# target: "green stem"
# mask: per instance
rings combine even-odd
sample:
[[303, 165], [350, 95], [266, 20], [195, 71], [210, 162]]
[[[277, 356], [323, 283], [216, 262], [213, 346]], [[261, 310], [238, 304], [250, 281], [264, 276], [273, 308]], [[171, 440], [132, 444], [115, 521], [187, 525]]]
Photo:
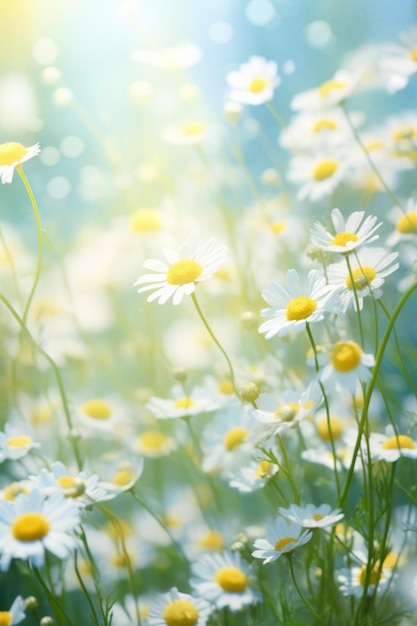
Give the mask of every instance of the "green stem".
[[214, 334], [209, 325], [198, 303], [196, 296], [194, 291], [191, 296], [193, 303], [200, 318], [208, 333], [223, 355], [225, 359], [228, 366], [229, 371], [232, 384], [234, 391], [237, 397], [240, 398], [238, 390], [236, 386], [234, 372], [232, 364], [225, 350], [222, 346], [219, 341]]
[[341, 106], [342, 110], [343, 110], [348, 124], [356, 141], [364, 154], [371, 168], [375, 174], [385, 190], [391, 198], [396, 206], [398, 206], [405, 213], [406, 213], [405, 209], [399, 199], [387, 185], [384, 180], [379, 171], [370, 157], [368, 152], [363, 144], [355, 127], [352, 122], [349, 114], [344, 103], [342, 101]]
[[266, 106], [273, 116], [279, 123], [282, 128], [284, 128], [288, 125], [286, 123], [274, 106], [269, 102], [268, 103], [267, 101]]
[[37, 248], [38, 253], [36, 270], [33, 284], [27, 301], [24, 310], [22, 318], [24, 324], [26, 324], [29, 311], [41, 274], [42, 267], [43, 247], [43, 236], [40, 215], [37, 203], [31, 187], [21, 165], [17, 165], [16, 169], [23, 183], [32, 205], [36, 222], [37, 238], [38, 243]]
[[343, 508], [345, 503], [352, 479], [357, 456], [360, 448], [365, 426], [367, 420], [368, 410], [372, 395], [377, 379], [385, 351], [396, 321], [405, 304], [412, 294], [417, 288], [417, 281], [405, 292], [398, 302], [390, 319], [380, 344], [376, 357], [372, 375], [364, 398], [364, 403], [361, 418], [359, 424], [357, 440], [355, 446], [352, 456], [352, 461], [348, 471], [345, 487], [339, 501], [339, 507]]
[[[54, 373], [58, 387], [68, 428], [70, 433], [73, 431], [73, 426], [70, 411], [62, 378], [58, 367], [52, 358], [35, 340], [30, 333], [22, 319], [12, 305], [2, 293], [0, 293], [0, 300], [3, 302], [26, 335], [32, 344], [49, 363]], [[74, 453], [79, 471], [82, 469], [82, 462], [80, 454], [78, 450], [77, 443], [71, 438], [70, 442], [73, 448]]]
[[309, 602], [304, 595], [299, 586], [294, 571], [292, 559], [292, 555], [289, 553], [287, 557], [294, 586], [300, 598], [304, 604], [308, 609], [315, 617], [317, 621], [324, 624], [324, 621], [320, 615], [316, 611]]
[[361, 313], [357, 291], [356, 285], [350, 261], [347, 254], [346, 260], [351, 286], [353, 291], [356, 310], [358, 320], [358, 324], [361, 343], [362, 348], [364, 348], [364, 335], [362, 321]]
[[49, 601], [54, 608], [57, 615], [58, 623], [61, 624], [61, 614], [64, 618], [65, 622], [65, 626], [72, 626], [72, 623], [67, 614], [58, 601], [53, 592], [49, 587], [44, 581], [42, 577], [38, 568], [34, 567], [32, 571], [33, 571], [40, 585], [44, 591]]

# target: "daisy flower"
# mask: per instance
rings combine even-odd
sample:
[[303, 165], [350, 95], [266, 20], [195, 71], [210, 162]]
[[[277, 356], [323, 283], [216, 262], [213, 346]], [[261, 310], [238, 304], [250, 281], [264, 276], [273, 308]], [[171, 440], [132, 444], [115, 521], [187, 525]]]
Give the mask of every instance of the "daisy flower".
[[0, 174], [2, 183], [11, 183], [13, 177], [14, 169], [18, 166], [40, 153], [39, 143], [36, 144], [27, 148], [17, 142], [8, 142], [6, 143], [0, 144]]
[[167, 399], [152, 396], [145, 406], [157, 419], [175, 419], [212, 411], [218, 409], [218, 403], [211, 398], [204, 389], [197, 387], [193, 389], [186, 395], [181, 385], [173, 385], [171, 392], [171, 398]]
[[203, 433], [203, 451], [202, 470], [209, 473], [221, 471], [226, 475], [237, 466], [241, 466], [243, 460], [249, 458], [254, 446], [253, 437], [253, 421], [249, 412], [236, 401], [225, 410], [218, 412], [212, 424], [206, 427]]
[[287, 176], [288, 180], [301, 186], [297, 193], [297, 199], [302, 200], [307, 199], [313, 202], [318, 200], [324, 196], [331, 194], [341, 181], [346, 179], [352, 168], [350, 163], [346, 157], [339, 154], [335, 151], [331, 152], [327, 151], [313, 156], [296, 156], [291, 160], [289, 170]]
[[208, 129], [207, 124], [199, 120], [191, 120], [176, 126], [171, 126], [164, 129], [161, 134], [162, 138], [169, 143], [175, 145], [193, 145], [201, 143], [208, 135]]
[[[295, 152], [302, 150], [320, 149], [343, 145], [351, 141], [352, 133], [343, 111], [338, 108], [332, 108], [324, 111], [304, 112], [299, 114], [292, 119], [290, 124], [281, 131], [279, 141], [280, 145]], [[351, 113], [352, 122], [356, 128], [363, 122], [363, 116], [359, 113]]]
[[267, 484], [268, 480], [278, 472], [279, 468], [278, 464], [263, 458], [251, 460], [246, 466], [241, 467], [235, 472], [229, 472], [229, 486], [238, 490], [244, 493], [249, 493], [261, 489]]
[[[64, 464], [59, 461], [55, 461], [51, 467], [51, 471], [42, 468], [37, 476], [30, 477], [36, 485], [45, 495], [49, 496], [55, 493], [62, 493], [65, 497], [74, 499], [78, 503], [87, 506], [99, 501], [105, 500], [109, 497], [105, 490], [98, 486], [99, 476], [95, 475], [88, 476], [86, 472], [70, 472]], [[109, 496], [113, 497], [113, 493]]]
[[231, 88], [229, 96], [231, 101], [235, 101], [242, 104], [259, 105], [269, 101], [273, 98], [275, 88], [280, 84], [280, 79], [277, 73], [277, 64], [273, 61], [267, 61], [264, 57], [256, 56], [252, 56], [247, 63], [242, 64], [238, 71], [234, 71], [228, 74], [226, 78], [227, 82]]
[[313, 225], [311, 233], [311, 242], [320, 249], [341, 254], [347, 254], [365, 244], [369, 244], [380, 236], [373, 233], [381, 226], [382, 222], [377, 223], [377, 216], [368, 216], [363, 220], [365, 212], [361, 211], [354, 212], [345, 220], [339, 209], [336, 208], [331, 211], [331, 220], [336, 234], [331, 233], [323, 226], [317, 222]]
[[33, 567], [40, 567], [44, 564], [45, 556], [45, 551], [49, 551], [60, 559], [65, 559], [75, 546], [75, 539], [73, 533], [80, 520], [79, 508], [71, 499], [67, 499], [61, 494], [57, 493], [48, 498], [38, 489], [34, 489], [28, 494], [21, 493], [14, 501], [0, 500], [0, 570], [4, 572], [8, 570], [12, 559], [27, 559]]
[[293, 504], [287, 509], [279, 506], [278, 512], [287, 519], [305, 528], [311, 529], [320, 528], [325, 528], [334, 525], [340, 521], [344, 516], [340, 509], [332, 510], [329, 504], [323, 504], [319, 506], [308, 504], [303, 507]]
[[195, 291], [196, 284], [211, 277], [226, 260], [226, 253], [227, 247], [223, 245], [218, 245], [215, 239], [211, 239], [204, 245], [198, 246], [199, 233], [196, 229], [191, 234], [188, 240], [180, 245], [178, 249], [167, 248], [163, 251], [166, 261], [152, 260], [146, 260], [142, 267], [153, 271], [154, 273], [140, 276], [135, 283], [135, 286], [140, 285], [138, 293], [151, 290], [154, 292], [147, 298], [148, 303], [157, 299], [159, 304], [164, 304], [172, 296], [174, 305], [179, 305], [184, 295], [189, 295]]
[[205, 626], [210, 615], [214, 611], [214, 606], [201, 597], [197, 597], [184, 593], [179, 592], [175, 587], [168, 592], [157, 598], [148, 615], [148, 622], [149, 626]]
[[332, 347], [330, 353], [330, 362], [323, 369], [319, 377], [327, 392], [337, 389], [350, 391], [351, 394], [355, 394], [358, 381], [362, 382], [366, 382], [370, 380], [372, 374], [370, 369], [375, 363], [374, 354], [364, 353], [359, 345], [351, 340], [346, 341], [338, 341]]
[[[350, 568], [344, 568], [338, 572], [337, 579], [340, 585], [340, 590], [344, 596], [352, 596], [360, 599], [363, 595], [366, 578], [367, 567], [364, 563], [363, 565]], [[372, 596], [375, 592], [376, 586], [378, 586], [378, 593], [384, 593], [392, 577], [392, 571], [380, 570], [378, 563], [371, 569], [367, 591], [367, 596]]]
[[315, 269], [309, 272], [306, 285], [304, 286], [295, 268], [287, 271], [287, 290], [274, 281], [271, 282], [270, 287], [262, 292], [262, 297], [272, 307], [261, 311], [261, 316], [270, 318], [259, 327], [259, 332], [264, 333], [267, 340], [276, 335], [283, 337], [291, 328], [298, 332], [305, 329], [307, 323], [317, 322], [323, 320], [326, 313], [339, 313], [339, 289], [333, 287], [326, 284], [325, 276], [320, 275]]
[[204, 555], [201, 559], [192, 565], [192, 572], [194, 576], [190, 581], [191, 587], [201, 596], [214, 603], [217, 609], [227, 607], [232, 611], [239, 611], [244, 608], [259, 601], [259, 594], [251, 589], [249, 568], [242, 560], [239, 553], [223, 552], [225, 553]]
[[9, 610], [0, 610], [0, 624], [6, 626], [12, 626], [19, 623], [26, 618], [25, 609], [24, 599], [20, 595], [15, 598]]
[[266, 539], [261, 538], [256, 540], [254, 544], [255, 550], [251, 555], [256, 558], [263, 559], [263, 565], [276, 560], [285, 554], [290, 554], [297, 548], [308, 542], [312, 536], [311, 530], [305, 530], [298, 524], [293, 522], [287, 523], [285, 520], [277, 518], [274, 523], [266, 527]]
[[356, 83], [355, 77], [350, 73], [344, 70], [340, 70], [330, 79], [326, 81], [316, 88], [295, 95], [291, 103], [291, 108], [296, 111], [312, 111], [332, 107], [340, 103], [348, 97], [352, 92]]
[[398, 256], [398, 253], [388, 253], [384, 248], [366, 248], [362, 250], [350, 260], [350, 269], [344, 261], [334, 264], [329, 265], [327, 269], [327, 273], [329, 284], [342, 287], [344, 290], [341, 294], [341, 299], [343, 303], [343, 308], [346, 311], [352, 303], [356, 311], [358, 305], [361, 311], [364, 297], [371, 296], [376, 299], [382, 296], [382, 286], [385, 282], [385, 278], [391, 274], [399, 268], [399, 263], [393, 263]]
[[406, 202], [405, 212], [398, 207], [395, 207], [388, 216], [391, 222], [395, 223], [395, 230], [387, 239], [387, 245], [393, 246], [394, 245], [401, 241], [416, 241], [417, 233], [417, 203], [412, 197]]
[[387, 88], [390, 93], [394, 93], [407, 85], [412, 75], [417, 72], [417, 27], [413, 27], [409, 31], [401, 33], [399, 37], [401, 44], [392, 45], [387, 47], [386, 54], [380, 61], [381, 67], [391, 74], [386, 83]]
[[281, 402], [277, 403], [275, 396], [265, 394], [261, 396], [258, 403], [259, 408], [255, 409], [249, 409], [252, 416], [260, 422], [265, 425], [266, 432], [266, 436], [272, 436], [300, 422], [306, 418], [319, 407], [323, 399], [321, 390], [319, 385], [316, 381], [312, 381], [304, 391], [290, 390], [285, 391], [284, 395]]
[[158, 458], [169, 455], [169, 454], [177, 449], [179, 444], [181, 443], [182, 437], [179, 438], [177, 432], [175, 433], [175, 437], [156, 428], [142, 431], [137, 437], [134, 443], [134, 449], [144, 457], [153, 458]]
[[41, 443], [34, 441], [32, 432], [30, 430], [25, 424], [20, 424], [7, 422], [4, 427], [4, 432], [0, 432], [0, 463], [7, 459], [12, 460], [16, 460], [25, 456], [34, 448], [38, 448]]
[[371, 433], [370, 438], [370, 452], [372, 460], [379, 461], [381, 460], [392, 463], [400, 459], [400, 457], [405, 457], [415, 459], [417, 458], [417, 443], [410, 436], [402, 434], [396, 433], [390, 424], [385, 430], [385, 434]]

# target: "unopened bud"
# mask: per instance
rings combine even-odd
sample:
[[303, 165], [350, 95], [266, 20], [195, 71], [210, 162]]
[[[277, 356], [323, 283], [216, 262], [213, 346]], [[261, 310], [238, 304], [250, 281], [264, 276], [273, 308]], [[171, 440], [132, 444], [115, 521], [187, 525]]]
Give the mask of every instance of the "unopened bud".
[[176, 381], [180, 383], [184, 383], [187, 379], [187, 373], [185, 369], [181, 367], [177, 367], [173, 372], [173, 376]]
[[223, 111], [224, 112], [224, 116], [226, 120], [232, 123], [236, 123], [240, 120], [242, 112], [242, 106], [238, 103], [230, 101], [225, 103]]
[[40, 626], [53, 626], [55, 622], [54, 621], [52, 617], [48, 616], [44, 616], [40, 621]]
[[24, 601], [25, 608], [28, 610], [33, 611], [37, 609], [39, 604], [37, 598], [34, 596], [28, 596]]
[[259, 396], [260, 392], [258, 386], [253, 382], [249, 381], [242, 384], [239, 390], [239, 394], [241, 398], [244, 402], [248, 402], [251, 403], [255, 401]]
[[241, 315], [241, 321], [242, 327], [246, 330], [252, 330], [256, 328], [258, 323], [258, 316], [254, 313], [251, 311], [244, 311]]

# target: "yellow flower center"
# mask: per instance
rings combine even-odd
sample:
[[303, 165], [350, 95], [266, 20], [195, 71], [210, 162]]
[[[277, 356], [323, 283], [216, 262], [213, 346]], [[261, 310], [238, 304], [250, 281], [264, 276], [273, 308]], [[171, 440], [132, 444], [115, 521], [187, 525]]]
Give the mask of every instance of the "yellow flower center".
[[387, 449], [395, 449], [393, 450], [402, 449], [415, 449], [415, 444], [412, 439], [408, 436], [404, 435], [399, 435], [397, 436], [393, 436], [386, 439], [382, 445], [382, 448]]
[[336, 160], [332, 159], [325, 159], [319, 163], [314, 167], [312, 175], [315, 181], [322, 181], [327, 179], [331, 177], [337, 170], [339, 168], [339, 164]]
[[0, 166], [9, 166], [14, 164], [20, 162], [27, 153], [27, 149], [21, 144], [17, 142], [8, 142], [0, 145]]
[[417, 212], [408, 212], [399, 219], [397, 223], [396, 228], [400, 233], [407, 234], [417, 234]]
[[274, 414], [274, 418], [283, 421], [288, 422], [292, 421], [295, 417], [300, 407], [297, 403], [293, 402], [289, 402], [289, 403], [279, 406], [275, 409]]
[[92, 418], [99, 420], [107, 420], [111, 416], [112, 412], [110, 405], [106, 401], [96, 398], [98, 399], [92, 399], [86, 402], [82, 407], [83, 412]]
[[330, 417], [329, 421], [330, 423], [330, 430], [329, 425], [327, 418], [321, 419], [317, 424], [317, 433], [321, 439], [327, 442], [331, 440], [330, 432], [334, 441], [339, 440], [343, 433], [343, 421], [336, 417]]
[[224, 379], [219, 382], [218, 387], [219, 392], [225, 395], [232, 395], [234, 394], [234, 390], [232, 382], [228, 379]]
[[10, 448], [23, 448], [31, 444], [33, 440], [28, 436], [23, 435], [19, 436], [16, 436], [9, 438], [7, 442], [7, 446]]
[[324, 515], [316, 513], [312, 515], [313, 519], [317, 522], [321, 521], [324, 517]]
[[18, 483], [12, 483], [5, 488], [3, 494], [3, 498], [6, 500], [13, 501], [16, 497], [22, 493], [26, 493], [25, 494], [29, 493], [28, 489], [27, 489], [23, 487]]
[[215, 530], [210, 530], [198, 540], [198, 546], [204, 549], [221, 551], [224, 547], [224, 540], [220, 532]]
[[386, 556], [383, 562], [383, 568], [392, 569], [397, 566], [398, 562], [402, 559], [399, 555], [394, 552], [389, 552]]
[[14, 538], [22, 542], [31, 542], [39, 540], [48, 534], [50, 527], [49, 521], [40, 513], [24, 513], [15, 519], [11, 528]]
[[250, 82], [248, 86], [248, 91], [255, 94], [262, 92], [268, 85], [268, 81], [265, 78], [261, 77], [254, 77]]
[[32, 309], [32, 314], [35, 321], [39, 321], [44, 317], [55, 317], [59, 315], [61, 311], [61, 308], [57, 302], [53, 297], [49, 296], [45, 296], [37, 299], [34, 303]]
[[330, 96], [334, 92], [345, 89], [348, 85], [344, 82], [335, 80], [328, 80], [321, 85], [318, 89], [320, 97], [324, 99]]
[[13, 623], [13, 618], [12, 614], [8, 611], [0, 611], [0, 626], [8, 626]]
[[194, 260], [185, 259], [173, 263], [168, 270], [166, 278], [168, 283], [172, 285], [181, 285], [193, 282], [200, 276], [203, 270], [202, 266]]
[[353, 341], [339, 341], [334, 346], [331, 355], [331, 363], [336, 370], [343, 372], [348, 372], [356, 368], [360, 363], [362, 351], [359, 345]]
[[130, 218], [130, 229], [134, 232], [151, 232], [160, 230], [162, 225], [160, 217], [158, 211], [151, 209], [140, 209], [133, 213]]
[[204, 123], [197, 121], [192, 121], [184, 123], [180, 126], [180, 132], [183, 136], [187, 137], [191, 137], [200, 135], [204, 133], [206, 129], [206, 125]]
[[291, 300], [288, 304], [286, 310], [286, 316], [288, 321], [301, 320], [306, 319], [313, 314], [317, 307], [317, 302], [313, 299], [309, 297], [305, 296], [300, 296]]
[[314, 133], [318, 133], [324, 130], [329, 131], [327, 130], [333, 131], [337, 129], [337, 125], [333, 120], [327, 119], [323, 119], [319, 120], [314, 124], [312, 129]]
[[224, 445], [226, 450], [230, 451], [239, 446], [245, 441], [249, 433], [248, 430], [242, 427], [237, 427], [228, 431], [224, 438]]
[[149, 431], [142, 433], [138, 440], [141, 448], [151, 450], [159, 450], [164, 447], [167, 441], [167, 437], [164, 433], [157, 431]]
[[270, 227], [271, 232], [275, 235], [279, 234], [285, 230], [286, 226], [286, 225], [285, 221], [276, 221], [271, 223], [270, 223], [269, 227]]
[[173, 514], [168, 513], [162, 517], [165, 524], [168, 528], [180, 528], [184, 525], [181, 519]]
[[384, 147], [383, 143], [380, 141], [375, 140], [364, 144], [364, 146], [365, 150], [369, 152], [383, 149]]
[[120, 487], [124, 487], [132, 482], [134, 478], [135, 474], [131, 468], [123, 468], [116, 472], [112, 479], [113, 484]]
[[291, 543], [296, 543], [296, 539], [292, 537], [284, 537], [276, 542], [274, 548], [276, 551], [280, 551], [285, 548], [285, 547]]
[[123, 553], [125, 554], [114, 554], [111, 558], [111, 563], [114, 567], [119, 568], [130, 567], [132, 563], [132, 557], [127, 553]]
[[352, 270], [353, 285], [352, 282], [351, 277], [349, 274], [346, 279], [346, 287], [351, 290], [353, 289], [353, 286], [358, 290], [362, 290], [366, 288], [372, 281], [376, 276], [376, 272], [373, 267], [365, 266], [363, 267], [359, 267]]
[[174, 403], [174, 408], [188, 409], [196, 406], [196, 405], [195, 401], [191, 398], [187, 397], [177, 399]]
[[335, 235], [335, 236], [331, 242], [331, 245], [344, 246], [349, 242], [356, 242], [358, 239], [357, 235], [353, 233], [347, 232], [343, 232]]
[[416, 47], [412, 47], [414, 48], [411, 50], [411, 58], [413, 62], [417, 63], [417, 46]]
[[193, 626], [198, 622], [199, 613], [195, 605], [187, 600], [176, 599], [165, 606], [162, 616], [167, 626]]
[[71, 476], [62, 476], [57, 478], [57, 482], [63, 491], [65, 496], [75, 498], [83, 494], [85, 490], [86, 485], [84, 480], [80, 478]]
[[274, 467], [274, 464], [266, 460], [261, 460], [256, 471], [256, 477], [259, 478], [266, 478], [272, 475]]
[[[377, 584], [378, 581], [384, 577], [383, 573], [378, 571], [378, 570], [375, 566], [371, 571], [370, 573], [369, 584], [373, 585]], [[358, 580], [359, 584], [363, 586], [365, 583], [367, 566], [363, 564], [358, 575]]]
[[30, 419], [32, 423], [36, 425], [39, 424], [43, 424], [48, 422], [52, 420], [53, 415], [53, 411], [51, 407], [46, 405], [40, 405], [33, 408]]
[[241, 593], [246, 589], [247, 585], [247, 578], [245, 574], [239, 569], [235, 567], [226, 567], [217, 571], [215, 575], [215, 580], [219, 585], [224, 590], [230, 593]]

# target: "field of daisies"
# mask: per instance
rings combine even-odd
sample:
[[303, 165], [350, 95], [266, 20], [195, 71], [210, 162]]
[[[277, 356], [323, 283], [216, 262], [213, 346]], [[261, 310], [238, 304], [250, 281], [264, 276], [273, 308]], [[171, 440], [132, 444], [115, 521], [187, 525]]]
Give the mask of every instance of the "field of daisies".
[[[95, 90], [87, 62], [76, 66], [81, 83], [67, 77], [58, 35], [26, 32], [32, 59], [24, 73], [0, 76], [0, 625], [113, 626], [412, 626], [417, 620], [417, 123], [417, 26], [392, 31], [392, 37], [349, 48], [335, 44], [330, 11], [313, 20], [306, 31], [312, 56], [301, 63], [279, 47], [263, 54], [262, 37], [280, 36], [286, 24], [277, 17], [286, 0], [234, 1], [237, 19], [246, 19], [253, 31], [250, 47], [236, 45], [223, 64], [219, 53], [211, 59], [211, 75], [197, 71], [204, 61], [204, 45], [189, 33], [167, 41], [146, 29], [147, 3], [122, 0], [108, 21], [109, 31], [128, 26], [137, 39], [125, 56], [114, 48], [113, 65], [92, 40], [91, 55], [103, 56], [107, 94], [98, 110], [82, 96]], [[240, 36], [232, 21], [210, 21], [209, 35], [220, 51]], [[28, 12], [27, 27], [37, 21], [26, 0], [19, 0], [4, 18], [11, 21], [24, 4]], [[318, 50], [325, 50], [326, 68], [314, 65]], [[69, 23], [77, 56], [75, 24]]]

